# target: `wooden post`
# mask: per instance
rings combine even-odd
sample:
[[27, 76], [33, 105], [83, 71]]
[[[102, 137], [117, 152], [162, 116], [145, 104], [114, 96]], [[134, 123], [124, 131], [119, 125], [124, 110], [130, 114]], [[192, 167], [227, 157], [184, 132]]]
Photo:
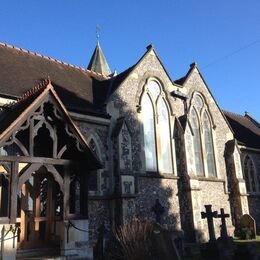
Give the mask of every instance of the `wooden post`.
[[88, 218], [88, 182], [87, 173], [85, 169], [82, 168], [84, 167], [80, 167], [79, 172], [80, 170], [80, 192], [81, 190], [80, 199], [81, 213], [84, 217]]
[[69, 171], [70, 167], [68, 166], [64, 166], [64, 187], [63, 192], [64, 192], [63, 196], [64, 200], [64, 207], [63, 205], [64, 211], [64, 220], [68, 219], [69, 213], [69, 204], [70, 182], [70, 173]]
[[18, 185], [18, 163], [16, 162], [12, 162], [11, 167], [11, 177], [10, 194], [10, 223], [16, 224], [17, 210], [17, 199], [18, 189], [17, 191]]

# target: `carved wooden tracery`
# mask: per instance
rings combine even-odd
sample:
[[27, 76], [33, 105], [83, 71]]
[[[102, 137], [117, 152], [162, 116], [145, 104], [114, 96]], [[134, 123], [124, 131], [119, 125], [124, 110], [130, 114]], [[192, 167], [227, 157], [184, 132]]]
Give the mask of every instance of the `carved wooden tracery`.
[[[56, 197], [56, 202], [63, 201], [62, 210], [64, 207], [63, 216], [66, 219], [70, 218], [87, 217], [87, 178], [83, 175], [86, 175], [86, 154], [84, 150], [80, 139], [75, 133], [75, 131], [61, 109], [49, 94], [26, 118], [15, 126], [10, 133], [0, 140], [0, 222], [5, 223], [15, 223], [17, 219], [17, 202], [19, 205], [19, 196], [17, 196], [23, 185], [43, 167], [46, 171], [52, 175], [54, 181], [59, 187]], [[79, 178], [81, 186], [79, 190], [80, 194], [73, 192], [70, 196], [70, 183]], [[69, 208], [71, 199], [69, 198], [75, 195], [80, 198], [80, 204], [74, 203], [77, 209], [71, 210]]]

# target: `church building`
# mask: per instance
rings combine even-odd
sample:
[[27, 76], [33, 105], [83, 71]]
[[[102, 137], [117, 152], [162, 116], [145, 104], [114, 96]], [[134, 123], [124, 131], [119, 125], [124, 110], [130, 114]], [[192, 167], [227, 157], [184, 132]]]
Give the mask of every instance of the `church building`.
[[[134, 217], [156, 220], [176, 237], [181, 237], [186, 241], [208, 241], [207, 221], [200, 216], [206, 205], [212, 205], [212, 210], [220, 212], [221, 207], [230, 217], [226, 219], [229, 234], [234, 236], [234, 231], [243, 215], [247, 214], [255, 218], [257, 231], [260, 232], [260, 123], [247, 113], [243, 116], [222, 110], [213, 96], [196, 63], [191, 64], [187, 74], [179, 79], [172, 79], [151, 44], [138, 61], [126, 70], [118, 74], [111, 71], [98, 42], [87, 68], [82, 68], [39, 54], [5, 44], [0, 44], [0, 213], [1, 259], [13, 259], [25, 250], [38, 248], [58, 250], [60, 255], [91, 258], [98, 237], [99, 227], [103, 225], [108, 231]], [[217, 238], [220, 234], [221, 219], [215, 218], [214, 223]]]

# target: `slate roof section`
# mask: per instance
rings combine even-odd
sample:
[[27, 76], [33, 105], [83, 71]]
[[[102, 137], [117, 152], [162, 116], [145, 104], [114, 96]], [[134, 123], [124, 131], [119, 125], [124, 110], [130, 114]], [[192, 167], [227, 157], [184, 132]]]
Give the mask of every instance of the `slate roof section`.
[[108, 64], [103, 52], [100, 46], [99, 42], [98, 42], [92, 56], [88, 66], [87, 69], [92, 71], [100, 73], [107, 76], [111, 74], [111, 71]]
[[238, 142], [238, 144], [249, 147], [254, 148], [260, 149], [260, 123], [258, 122], [248, 114], [244, 115], [244, 116], [236, 114], [231, 112], [225, 111], [223, 111], [223, 112], [227, 119], [234, 132], [236, 138]]
[[49, 84], [49, 80], [44, 80], [43, 82], [38, 84], [33, 88], [29, 90], [22, 94], [22, 96], [18, 98], [16, 102], [9, 104], [4, 107], [4, 111], [0, 116], [0, 137], [3, 133], [7, 128], [9, 126], [16, 120], [29, 105], [33, 103], [33, 102], [43, 91], [45, 87]]
[[48, 77], [52, 78], [52, 84], [67, 109], [77, 112], [88, 113], [102, 116], [102, 114], [93, 103], [93, 98], [92, 83], [93, 79], [99, 81], [103, 81], [110, 78], [95, 72], [92, 72], [86, 69], [74, 66], [45, 56], [12, 46], [6, 44], [0, 43], [0, 95], [4, 96], [17, 98], [29, 89], [33, 88], [37, 84]]

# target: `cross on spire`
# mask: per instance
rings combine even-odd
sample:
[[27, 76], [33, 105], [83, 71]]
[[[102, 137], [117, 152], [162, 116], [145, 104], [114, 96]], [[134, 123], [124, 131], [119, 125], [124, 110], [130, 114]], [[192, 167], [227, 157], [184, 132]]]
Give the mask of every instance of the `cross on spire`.
[[96, 37], [97, 43], [99, 43], [100, 33], [100, 29], [99, 25], [96, 25]]

